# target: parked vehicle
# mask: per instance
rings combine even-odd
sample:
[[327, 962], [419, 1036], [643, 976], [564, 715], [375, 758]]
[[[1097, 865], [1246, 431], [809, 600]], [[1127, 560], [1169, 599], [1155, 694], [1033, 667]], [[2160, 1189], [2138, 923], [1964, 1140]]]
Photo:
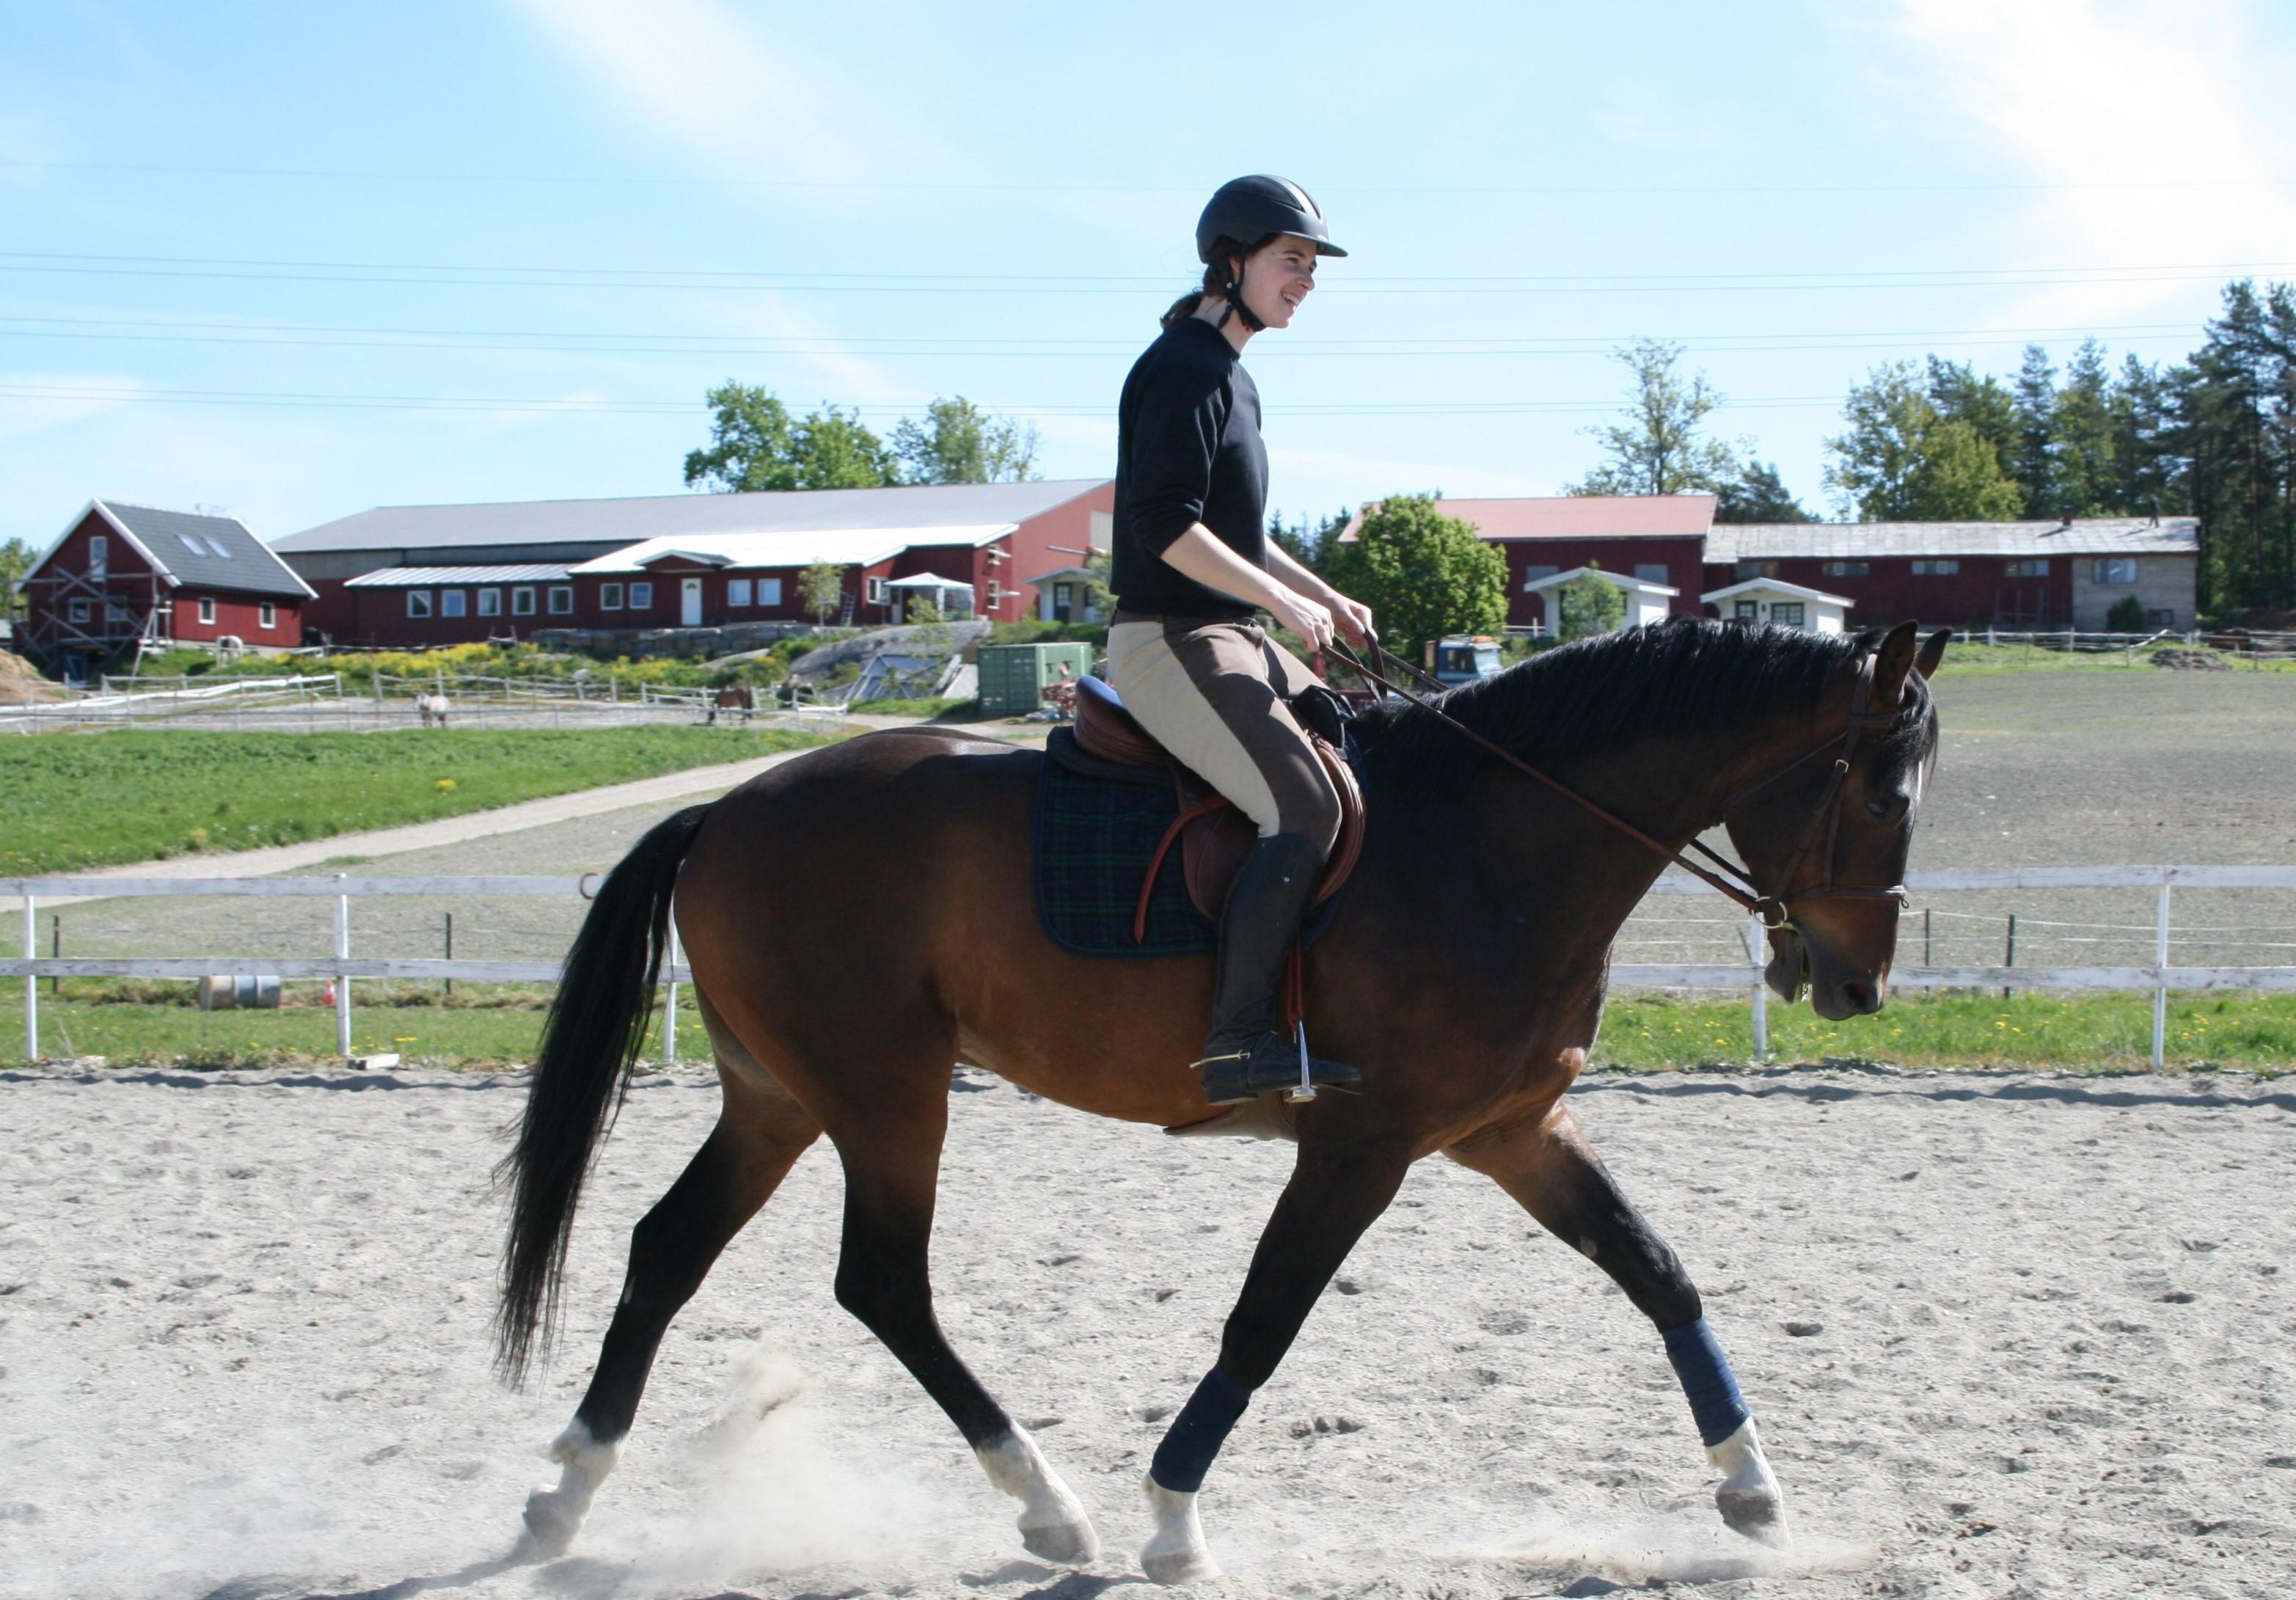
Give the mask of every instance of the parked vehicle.
[[1499, 641], [1494, 636], [1461, 635], [1428, 643], [1426, 668], [1447, 686], [1454, 686], [1498, 673], [1502, 668]]

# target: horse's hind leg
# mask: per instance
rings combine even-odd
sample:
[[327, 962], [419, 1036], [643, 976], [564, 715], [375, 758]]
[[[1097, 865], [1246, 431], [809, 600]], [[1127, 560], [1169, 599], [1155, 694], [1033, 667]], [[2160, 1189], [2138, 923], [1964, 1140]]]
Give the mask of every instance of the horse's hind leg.
[[562, 1467], [559, 1483], [530, 1493], [524, 1515], [527, 1555], [546, 1557], [562, 1554], [579, 1530], [599, 1486], [618, 1460], [664, 1333], [730, 1241], [766, 1202], [795, 1161], [821, 1132], [820, 1125], [743, 1050], [704, 1002], [703, 1012], [717, 1050], [725, 1097], [719, 1120], [677, 1180], [634, 1229], [625, 1283], [586, 1392], [568, 1428], [554, 1441], [549, 1454]]
[[1608, 1274], [1660, 1331], [1712, 1465], [1724, 1474], [1716, 1502], [1727, 1526], [1750, 1537], [1775, 1540], [1785, 1532], [1782, 1491], [1765, 1457], [1755, 1425], [1720, 1345], [1703, 1317], [1701, 1296], [1674, 1252], [1627, 1201], [1567, 1110], [1558, 1103], [1540, 1119], [1485, 1130], [1446, 1152], [1456, 1160], [1494, 1178], [1546, 1228], [1585, 1255]]
[[995, 1487], [1022, 1503], [1018, 1522], [1025, 1548], [1040, 1558], [1068, 1563], [1087, 1563], [1097, 1555], [1097, 1539], [1083, 1506], [1050, 1467], [1029, 1434], [1012, 1420], [950, 1347], [932, 1309], [928, 1256], [940, 1153], [947, 1121], [947, 1065], [954, 1051], [943, 1046], [931, 1051], [934, 1065], [916, 1076], [917, 1093], [898, 1087], [872, 1098], [850, 1131], [832, 1122], [846, 1176], [846, 1206], [835, 1292], [840, 1303], [873, 1333], [955, 1424]]

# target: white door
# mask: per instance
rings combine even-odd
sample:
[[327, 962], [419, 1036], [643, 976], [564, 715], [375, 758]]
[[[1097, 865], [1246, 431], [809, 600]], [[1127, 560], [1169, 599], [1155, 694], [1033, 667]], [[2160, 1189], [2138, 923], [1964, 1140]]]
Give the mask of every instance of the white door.
[[702, 580], [698, 578], [686, 578], [682, 582], [681, 626], [700, 627], [702, 620]]

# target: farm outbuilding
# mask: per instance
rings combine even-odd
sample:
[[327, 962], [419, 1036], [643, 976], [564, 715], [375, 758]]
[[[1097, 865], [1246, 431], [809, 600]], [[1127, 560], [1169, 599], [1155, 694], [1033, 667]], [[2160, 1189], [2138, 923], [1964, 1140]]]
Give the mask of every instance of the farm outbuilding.
[[1843, 633], [1846, 614], [1852, 603], [1848, 597], [1773, 578], [1755, 578], [1702, 594], [1699, 599], [1726, 619], [1768, 623], [1824, 633]]
[[1538, 603], [1538, 615], [1532, 619], [1552, 630], [1559, 616], [1558, 595], [1561, 590], [1588, 577], [1620, 588], [1626, 603], [1620, 627], [1633, 628], [1664, 619], [1673, 609], [1680, 591], [1666, 584], [1587, 565], [1536, 578], [1526, 584], [1522, 593]]
[[234, 517], [165, 510], [96, 498], [73, 520], [19, 582], [27, 610], [17, 648], [66, 681], [83, 681], [123, 652], [180, 644], [237, 644], [251, 649], [289, 649], [302, 643], [303, 607], [314, 593], [262, 540]]
[[[824, 562], [839, 569], [839, 588], [826, 619], [865, 626], [898, 621], [911, 578], [931, 579], [947, 609], [999, 621], [1036, 614], [1041, 603], [1020, 574], [1042, 573], [1106, 546], [1112, 480], [1065, 480], [377, 508], [283, 538], [278, 549], [317, 592], [307, 619], [339, 644], [427, 644], [527, 636], [537, 628], [665, 629], [818, 619], [800, 581], [808, 568]], [[495, 570], [560, 568], [559, 575], [503, 578]], [[521, 611], [523, 589], [535, 610]]]

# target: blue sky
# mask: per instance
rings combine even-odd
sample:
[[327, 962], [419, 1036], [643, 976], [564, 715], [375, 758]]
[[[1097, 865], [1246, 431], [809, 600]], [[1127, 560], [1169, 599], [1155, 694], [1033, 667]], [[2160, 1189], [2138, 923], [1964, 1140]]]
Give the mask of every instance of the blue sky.
[[856, 405], [878, 426], [955, 392], [1037, 422], [1048, 477], [1111, 472], [1116, 390], [1163, 305], [1193, 277], [1193, 217], [1218, 181], [1252, 169], [1284, 173], [1315, 192], [1347, 245], [1292, 330], [1254, 341], [1278, 508], [1322, 512], [1396, 490], [1549, 494], [1586, 470], [1622, 374], [1603, 352], [1632, 335], [1678, 338], [1733, 405], [1718, 416], [1814, 507], [1842, 391], [1874, 363], [1935, 349], [2006, 370], [2028, 338], [2065, 353], [2086, 332], [2154, 359], [2188, 351], [2228, 275], [2296, 276], [2296, 12], [2285, 5], [2035, 0], [1863, 0], [1857, 4], [1145, 5], [764, 5], [726, 0], [444, 0], [303, 6], [0, 2], [0, 533], [45, 543], [90, 496], [229, 511], [270, 538], [377, 504], [677, 493], [683, 454], [707, 438], [702, 391], [728, 375], [770, 386], [794, 406]]

